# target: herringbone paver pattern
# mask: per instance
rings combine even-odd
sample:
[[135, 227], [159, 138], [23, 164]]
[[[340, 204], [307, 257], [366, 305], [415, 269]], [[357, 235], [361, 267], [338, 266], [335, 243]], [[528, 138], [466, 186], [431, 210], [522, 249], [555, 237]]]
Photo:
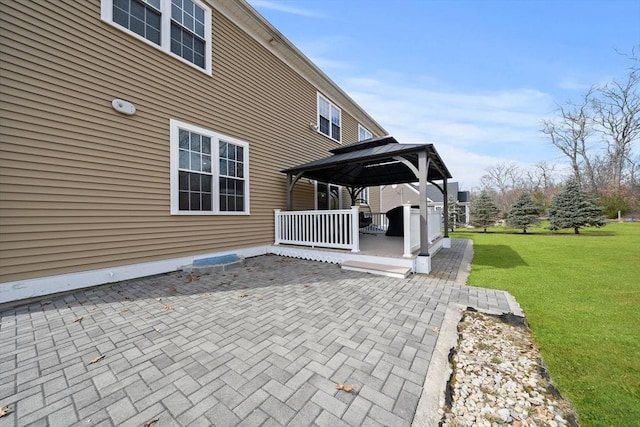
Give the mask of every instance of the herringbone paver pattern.
[[[248, 259], [244, 268], [216, 275], [195, 276], [175, 273], [118, 283], [6, 310], [0, 313], [0, 406], [9, 406], [14, 412], [0, 419], [0, 426], [28, 425], [75, 426], [139, 426], [158, 418], [157, 426], [183, 425], [250, 426], [286, 425], [353, 426], [410, 426], [447, 305], [451, 302], [485, 308], [509, 310], [503, 292], [467, 287], [455, 282], [467, 242], [453, 240], [453, 249], [441, 251], [433, 260], [434, 272], [429, 276], [416, 275], [407, 280], [385, 278], [354, 272], [343, 272], [335, 265], [270, 256]], [[352, 393], [335, 389], [337, 382], [353, 386]], [[89, 363], [97, 355], [104, 359]]]

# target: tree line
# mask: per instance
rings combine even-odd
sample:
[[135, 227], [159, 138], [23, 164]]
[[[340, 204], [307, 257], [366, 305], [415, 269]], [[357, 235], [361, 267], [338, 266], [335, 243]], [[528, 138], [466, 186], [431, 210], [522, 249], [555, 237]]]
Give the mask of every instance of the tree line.
[[[562, 189], [554, 195], [547, 213], [549, 228], [553, 230], [567, 229], [573, 229], [575, 234], [579, 234], [579, 230], [584, 227], [593, 226], [600, 227], [606, 224], [603, 213], [604, 209], [596, 204], [587, 194], [582, 191], [576, 180], [570, 179]], [[505, 214], [505, 224], [510, 227], [521, 230], [526, 234], [529, 228], [540, 223], [542, 211], [539, 205], [533, 199], [530, 192], [522, 192]], [[483, 191], [472, 203], [470, 224], [482, 228], [484, 232], [498, 220], [501, 211], [487, 192]]]
[[[506, 220], [517, 204], [522, 210], [525, 197], [529, 199], [540, 215], [552, 218], [559, 202], [554, 197], [569, 189], [574, 195], [599, 207], [604, 215], [611, 218], [640, 211], [640, 56], [640, 45], [627, 56], [631, 62], [624, 78], [590, 87], [577, 102], [570, 101], [558, 106], [554, 118], [542, 121], [540, 130], [565, 158], [570, 167], [570, 176], [563, 176], [559, 165], [542, 162], [526, 168], [513, 163], [501, 163], [487, 169], [481, 180], [481, 191], [472, 193], [472, 218], [474, 205], [481, 201], [485, 205], [488, 197], [497, 209], [496, 216]], [[592, 218], [593, 225], [599, 222]], [[522, 215], [535, 215], [530, 212]]]
[[567, 159], [572, 171], [572, 177], [583, 190], [597, 198], [610, 216], [619, 211], [637, 211], [640, 206], [640, 151], [638, 145], [640, 134], [640, 58], [632, 51], [630, 58], [632, 65], [623, 79], [593, 86], [583, 94], [579, 101], [567, 103], [558, 107], [556, 117], [542, 122], [542, 131], [550, 141]]

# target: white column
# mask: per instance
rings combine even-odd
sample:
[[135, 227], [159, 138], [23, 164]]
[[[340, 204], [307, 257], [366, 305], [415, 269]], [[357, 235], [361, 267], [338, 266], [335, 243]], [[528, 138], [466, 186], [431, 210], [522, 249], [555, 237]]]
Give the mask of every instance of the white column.
[[352, 252], [360, 252], [359, 245], [359, 206], [352, 206], [351, 209], [352, 225], [351, 230], [352, 228]]
[[276, 209], [274, 210], [275, 230], [275, 235], [274, 244], [278, 245], [281, 241], [281, 231], [280, 218], [280, 214], [281, 210], [280, 209]]
[[418, 257], [416, 259], [416, 265], [415, 269], [416, 273], [429, 273], [431, 269], [429, 251], [428, 228], [427, 190], [427, 179], [429, 164], [429, 160], [426, 151], [422, 151], [418, 153], [419, 190], [420, 224], [420, 248]]
[[419, 185], [419, 192], [420, 198], [419, 202], [420, 212], [420, 249], [419, 254], [422, 256], [428, 256], [429, 252], [428, 229], [427, 189], [427, 178], [429, 163], [426, 151], [420, 152], [418, 157]]
[[403, 257], [412, 257], [411, 244], [411, 233], [416, 231], [411, 229], [411, 204], [403, 204]]

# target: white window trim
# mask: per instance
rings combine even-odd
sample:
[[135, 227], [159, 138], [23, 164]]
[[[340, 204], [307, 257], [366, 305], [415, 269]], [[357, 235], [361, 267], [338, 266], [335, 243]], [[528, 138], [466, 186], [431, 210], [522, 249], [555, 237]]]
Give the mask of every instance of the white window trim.
[[[373, 138], [373, 133], [359, 123], [358, 126], [358, 135], [359, 141], [365, 140], [368, 139]], [[360, 139], [360, 135], [362, 129], [363, 130], [370, 135], [370, 138], [362, 139]]]
[[[342, 113], [342, 109], [332, 102], [326, 97], [319, 92], [317, 94], [316, 108], [317, 112], [317, 122], [316, 130], [319, 134], [332, 140], [338, 143], [342, 144], [342, 134], [343, 126]], [[323, 134], [320, 130], [320, 111], [319, 104], [320, 99], [325, 100], [329, 104], [330, 108], [329, 115], [329, 131], [330, 135]], [[336, 139], [331, 136], [331, 107], [332, 107], [338, 110], [340, 114], [340, 140]]]
[[169, 55], [190, 66], [208, 75], [212, 75], [212, 40], [211, 27], [212, 17], [211, 8], [204, 3], [198, 0], [191, 0], [196, 4], [205, 10], [205, 69], [191, 62], [172, 52], [170, 47], [171, 43], [170, 26], [171, 28], [171, 0], [161, 0], [161, 44], [158, 45], [122, 26], [113, 21], [113, 0], [101, 0], [101, 20], [114, 27]]
[[[241, 140], [173, 119], [170, 119], [170, 209], [171, 215], [250, 215], [250, 192], [249, 169], [249, 144]], [[211, 152], [212, 176], [212, 211], [179, 211], [179, 129], [185, 130], [210, 137], [212, 142]], [[243, 179], [245, 183], [245, 211], [219, 211], [219, 190], [219, 148], [218, 143], [220, 140], [240, 146], [244, 148], [243, 171]]]

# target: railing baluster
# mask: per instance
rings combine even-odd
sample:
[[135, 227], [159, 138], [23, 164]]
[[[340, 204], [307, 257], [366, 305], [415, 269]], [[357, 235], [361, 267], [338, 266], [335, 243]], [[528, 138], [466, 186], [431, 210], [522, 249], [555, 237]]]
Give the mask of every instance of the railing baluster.
[[304, 220], [303, 227], [303, 233], [302, 240], [305, 241], [309, 241], [310, 239], [309, 233], [310, 225], [310, 215], [306, 214], [304, 215], [303, 216]]

